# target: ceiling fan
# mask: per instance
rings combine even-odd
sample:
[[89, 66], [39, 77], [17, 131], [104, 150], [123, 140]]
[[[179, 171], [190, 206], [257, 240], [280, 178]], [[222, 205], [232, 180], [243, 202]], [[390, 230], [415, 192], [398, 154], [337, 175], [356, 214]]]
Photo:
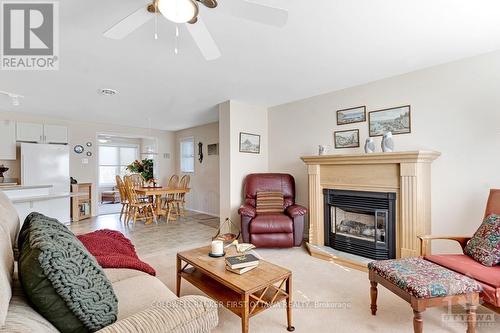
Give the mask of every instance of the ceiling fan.
[[198, 46], [204, 57], [208, 60], [213, 60], [220, 57], [221, 53], [215, 41], [200, 16], [200, 4], [210, 9], [216, 9], [222, 12], [227, 12], [233, 16], [249, 20], [276, 27], [281, 27], [285, 25], [288, 19], [288, 11], [251, 1], [241, 0], [224, 0], [219, 7], [218, 0], [152, 0], [153, 2], [138, 9], [104, 32], [105, 37], [113, 39], [122, 39], [156, 16], [160, 14], [168, 20], [177, 24], [185, 24], [188, 31]]

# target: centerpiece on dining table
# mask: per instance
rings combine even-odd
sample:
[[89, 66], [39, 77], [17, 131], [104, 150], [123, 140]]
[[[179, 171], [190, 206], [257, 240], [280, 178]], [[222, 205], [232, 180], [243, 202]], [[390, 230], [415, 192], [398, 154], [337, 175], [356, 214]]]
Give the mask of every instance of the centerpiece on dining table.
[[154, 163], [153, 159], [146, 159], [140, 160], [136, 160], [127, 166], [126, 168], [129, 172], [140, 174], [144, 180], [145, 184], [145, 187], [159, 187], [157, 180], [154, 176]]

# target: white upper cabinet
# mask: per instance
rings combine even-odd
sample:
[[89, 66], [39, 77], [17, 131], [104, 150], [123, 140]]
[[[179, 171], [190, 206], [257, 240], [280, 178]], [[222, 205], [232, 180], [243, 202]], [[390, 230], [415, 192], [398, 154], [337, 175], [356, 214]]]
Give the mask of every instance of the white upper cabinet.
[[16, 125], [14, 121], [8, 120], [0, 120], [0, 160], [16, 160]]
[[46, 144], [68, 144], [68, 131], [67, 127], [58, 125], [54, 125], [35, 123], [21, 122], [17, 122], [16, 131], [16, 141], [21, 142], [48, 143]]
[[16, 140], [23, 142], [28, 142], [43, 143], [43, 124], [35, 123], [21, 122], [17, 122], [16, 131]]
[[67, 127], [63, 126], [55, 125], [46, 125], [48, 124], [44, 125], [44, 142], [46, 143], [67, 144], [68, 142], [68, 131]]

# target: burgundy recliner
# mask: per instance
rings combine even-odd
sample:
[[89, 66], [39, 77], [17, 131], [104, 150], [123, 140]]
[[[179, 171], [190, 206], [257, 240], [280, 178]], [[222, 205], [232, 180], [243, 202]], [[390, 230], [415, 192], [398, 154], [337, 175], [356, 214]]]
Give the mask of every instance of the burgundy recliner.
[[[306, 208], [295, 204], [295, 182], [293, 176], [288, 174], [270, 173], [261, 173], [259, 174], [249, 174], [245, 179], [243, 192], [244, 194], [244, 203], [238, 211], [241, 216], [241, 222], [243, 241], [247, 243], [251, 243], [257, 247], [286, 247], [301, 246], [304, 235], [304, 216], [307, 212]], [[256, 202], [257, 192], [279, 192], [283, 193], [284, 201], [283, 213], [273, 213], [257, 214], [256, 209]]]

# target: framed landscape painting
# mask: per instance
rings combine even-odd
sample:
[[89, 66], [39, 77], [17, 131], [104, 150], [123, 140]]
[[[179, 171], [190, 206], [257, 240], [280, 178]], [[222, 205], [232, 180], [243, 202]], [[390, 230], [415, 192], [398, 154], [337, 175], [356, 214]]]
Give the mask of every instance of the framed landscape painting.
[[411, 133], [411, 109], [410, 105], [369, 112], [369, 137], [381, 136], [390, 131], [393, 135], [398, 134], [404, 134]]
[[239, 151], [241, 152], [248, 153], [252, 153], [259, 154], [260, 152], [260, 135], [241, 132], [240, 133], [240, 144]]
[[337, 125], [343, 125], [355, 123], [362, 122], [366, 121], [366, 106], [358, 106], [360, 107], [356, 107], [347, 109], [339, 110], [336, 112], [337, 118]]
[[334, 144], [336, 149], [347, 148], [355, 148], [360, 147], [359, 132], [358, 128], [354, 130], [336, 131], [334, 133]]

